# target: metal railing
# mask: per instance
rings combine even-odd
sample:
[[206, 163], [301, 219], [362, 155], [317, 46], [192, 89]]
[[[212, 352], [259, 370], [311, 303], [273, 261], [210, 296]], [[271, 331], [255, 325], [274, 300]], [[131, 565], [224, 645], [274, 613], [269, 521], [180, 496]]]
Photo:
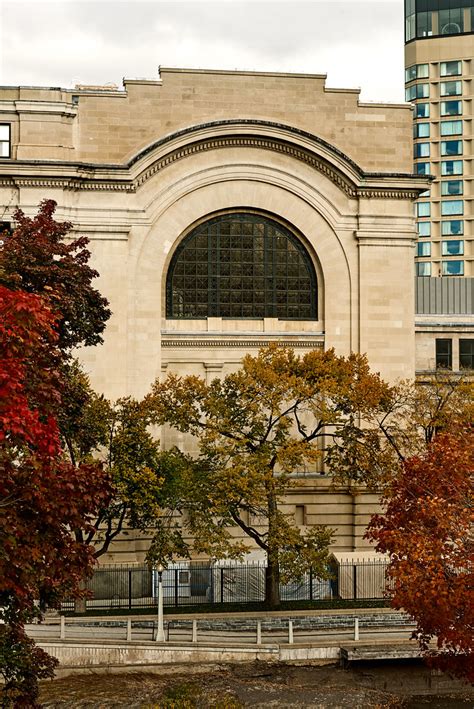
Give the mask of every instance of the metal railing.
[[[265, 596], [265, 565], [261, 563], [244, 564], [224, 563], [215, 565], [190, 562], [170, 565], [163, 573], [163, 599], [165, 607], [195, 606], [204, 604], [215, 605], [255, 603], [263, 603]], [[386, 575], [387, 561], [335, 562], [330, 568], [330, 579], [321, 579], [310, 571], [299, 580], [280, 585], [280, 596], [282, 601], [314, 601], [340, 598], [346, 600], [383, 599], [387, 588]], [[127, 610], [152, 608], [157, 606], [157, 573], [147, 566], [99, 566], [87, 584], [89, 595], [86, 606], [88, 610]], [[62, 604], [62, 610], [72, 610], [75, 606], [73, 600]]]

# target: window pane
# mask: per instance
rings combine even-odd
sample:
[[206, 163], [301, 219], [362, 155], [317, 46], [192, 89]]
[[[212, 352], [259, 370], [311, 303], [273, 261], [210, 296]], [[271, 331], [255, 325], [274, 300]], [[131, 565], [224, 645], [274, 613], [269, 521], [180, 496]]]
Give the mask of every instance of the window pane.
[[414, 164], [414, 170], [415, 174], [430, 174], [430, 163], [424, 162], [419, 162]]
[[447, 62], [442, 62], [440, 66], [440, 76], [453, 76], [461, 74], [461, 61], [451, 61]]
[[441, 141], [441, 156], [459, 155], [463, 154], [462, 153], [462, 140], [454, 140], [452, 141]]
[[438, 14], [439, 30], [439, 34], [443, 35], [456, 34], [462, 33], [464, 28], [463, 15], [463, 8], [457, 7], [459, 8], [444, 9], [440, 9]]
[[452, 200], [448, 201], [441, 201], [441, 215], [445, 216], [448, 215], [452, 215], [463, 214], [463, 200]]
[[456, 180], [452, 181], [445, 181], [441, 183], [441, 192], [442, 196], [448, 196], [459, 195], [463, 194], [463, 184], [462, 180]]
[[416, 74], [417, 78], [428, 78], [429, 74], [429, 65], [427, 64], [418, 64], [416, 67]]
[[419, 84], [415, 85], [416, 89], [416, 98], [428, 98], [429, 96], [429, 84], [425, 83], [423, 84]]
[[9, 141], [10, 137], [10, 128], [9, 124], [0, 124], [0, 141]]
[[405, 71], [405, 82], [409, 82], [415, 79], [417, 75], [417, 69], [416, 65], [412, 65], [414, 66], [408, 67]]
[[448, 221], [443, 221], [441, 224], [441, 232], [443, 236], [452, 235], [462, 235], [464, 232], [463, 225], [464, 227], [464, 222], [461, 220], [452, 220]]
[[452, 369], [452, 339], [435, 339], [436, 364], [436, 368], [443, 368]]
[[1, 142], [0, 143], [0, 157], [4, 158], [8, 158], [10, 155], [10, 147], [8, 142], [7, 141], [3, 141]]
[[441, 116], [447, 116], [462, 115], [462, 100], [455, 100], [453, 101], [447, 101], [441, 102]]
[[430, 143], [418, 143], [414, 144], [414, 156], [415, 158], [422, 157], [429, 157], [430, 155]]
[[418, 118], [428, 118], [430, 114], [430, 107], [428, 103], [418, 103], [415, 107], [415, 117]]
[[459, 360], [460, 368], [463, 369], [467, 368], [470, 369], [474, 369], [474, 339], [459, 339]]
[[416, 15], [416, 37], [426, 37], [432, 35], [432, 12], [418, 12]]
[[419, 276], [430, 276], [431, 274], [431, 263], [429, 262], [422, 262], [416, 264], [416, 275]]
[[440, 89], [440, 96], [456, 96], [462, 94], [462, 81], [449, 81], [447, 82], [441, 82]]
[[443, 161], [441, 164], [441, 173], [443, 176], [454, 175], [463, 175], [463, 164], [462, 160], [457, 160], [455, 161]]
[[460, 276], [464, 274], [464, 261], [442, 261], [442, 274], [447, 275]]
[[442, 121], [440, 125], [440, 132], [441, 136], [458, 135], [462, 134], [463, 125], [462, 120], [457, 120], [455, 121]]
[[416, 205], [416, 213], [418, 217], [426, 217], [430, 216], [430, 202], [418, 202]]
[[417, 224], [417, 228], [418, 236], [421, 237], [426, 237], [431, 235], [431, 223], [429, 222], [418, 222]]
[[414, 138], [425, 138], [430, 137], [430, 123], [414, 123]]
[[417, 256], [420, 257], [427, 257], [431, 256], [431, 243], [429, 242], [421, 242], [417, 244]]
[[464, 242], [461, 240], [452, 240], [448, 241], [442, 241], [442, 255], [444, 256], [459, 255], [463, 255], [464, 251]]
[[405, 100], [408, 102], [415, 100], [416, 96], [416, 87], [417, 86], [413, 85], [405, 89]]

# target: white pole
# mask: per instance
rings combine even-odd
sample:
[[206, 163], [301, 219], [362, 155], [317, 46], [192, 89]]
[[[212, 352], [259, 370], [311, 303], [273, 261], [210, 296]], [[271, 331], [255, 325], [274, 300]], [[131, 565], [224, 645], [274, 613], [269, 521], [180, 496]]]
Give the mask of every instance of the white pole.
[[256, 641], [258, 645], [261, 645], [261, 621], [259, 620], [257, 620], [257, 636]]
[[60, 639], [65, 639], [65, 618], [62, 614], [60, 617]]
[[288, 642], [289, 644], [293, 644], [293, 621], [291, 620], [289, 620], [288, 625]]
[[195, 619], [193, 619], [192, 624], [192, 643], [196, 643], [197, 641], [197, 620]]
[[127, 632], [126, 639], [127, 641], [131, 641], [132, 637], [132, 622], [131, 618], [128, 618], [127, 621]]
[[355, 617], [354, 622], [354, 640], [357, 641], [359, 640], [359, 618], [357, 617]]
[[158, 623], [156, 637], [156, 642], [164, 642], [165, 640], [163, 618], [163, 596], [162, 579], [163, 567], [160, 563], [157, 568], [158, 576]]

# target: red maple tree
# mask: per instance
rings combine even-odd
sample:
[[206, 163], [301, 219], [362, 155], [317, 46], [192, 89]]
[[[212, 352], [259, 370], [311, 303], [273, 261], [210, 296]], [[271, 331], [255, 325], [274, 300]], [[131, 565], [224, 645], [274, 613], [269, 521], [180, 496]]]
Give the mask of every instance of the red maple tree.
[[56, 317], [40, 296], [18, 290], [12, 291], [0, 284], [0, 616], [6, 623], [0, 627], [0, 673], [4, 678], [3, 695], [18, 706], [36, 706], [37, 677], [51, 676], [55, 662], [37, 649], [25, 635], [22, 626], [47, 606], [57, 607], [64, 597], [80, 593], [81, 582], [91, 570], [94, 562], [93, 548], [77, 542], [70, 532], [74, 529], [88, 529], [97, 509], [108, 503], [110, 496], [110, 481], [100, 465], [71, 466], [62, 459], [55, 412], [60, 404], [60, 379], [56, 369], [61, 356], [57, 346]]
[[[368, 538], [376, 543], [376, 550], [390, 554], [391, 560], [388, 572], [392, 585], [390, 593], [393, 606], [404, 610], [412, 616], [418, 625], [414, 634], [432, 664], [455, 675], [474, 681], [474, 628], [473, 519], [474, 432], [470, 427], [456, 432], [439, 434], [429, 447], [425, 455], [408, 459], [383, 496], [384, 515], [374, 515], [367, 531]], [[432, 640], [436, 640], [436, 651], [432, 645]]]

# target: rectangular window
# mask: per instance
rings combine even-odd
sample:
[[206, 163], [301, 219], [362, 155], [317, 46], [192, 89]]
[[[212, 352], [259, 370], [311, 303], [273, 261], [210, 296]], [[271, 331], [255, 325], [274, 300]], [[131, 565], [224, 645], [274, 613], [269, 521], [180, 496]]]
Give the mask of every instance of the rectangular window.
[[405, 82], [407, 83], [417, 78], [417, 67], [418, 66], [414, 65], [405, 69]]
[[464, 275], [464, 261], [442, 261], [442, 274], [449, 276], [460, 276]]
[[456, 236], [463, 235], [464, 231], [463, 227], [464, 225], [463, 220], [451, 220], [447, 221], [441, 221], [441, 232], [443, 236]]
[[458, 96], [462, 95], [462, 81], [450, 81], [446, 82], [441, 82], [440, 87], [440, 96]]
[[419, 202], [417, 203], [416, 204], [416, 215], [419, 217], [429, 217], [430, 215], [430, 202]]
[[454, 121], [442, 121], [440, 124], [440, 132], [441, 136], [461, 135], [463, 131], [463, 124], [462, 120], [456, 120]]
[[448, 241], [442, 241], [442, 256], [449, 256], [464, 255], [464, 242], [461, 240], [452, 240]]
[[459, 215], [463, 214], [463, 200], [451, 200], [447, 201], [441, 201], [441, 215], [444, 216], [455, 215]]
[[414, 170], [415, 174], [419, 174], [424, 175], [430, 174], [430, 163], [426, 162], [419, 162], [414, 164]]
[[11, 129], [10, 124], [0, 124], [0, 158], [11, 158]]
[[463, 210], [464, 205], [462, 200], [451, 200], [447, 201], [441, 201], [441, 215], [443, 216], [458, 215], [462, 215], [464, 212], [464, 208]]
[[430, 155], [430, 143], [415, 143], [414, 146], [414, 156], [415, 158], [424, 157], [429, 157]]
[[306, 512], [305, 505], [295, 505], [295, 524], [299, 526], [302, 526], [306, 524]]
[[420, 138], [426, 138], [430, 137], [430, 123], [415, 123], [413, 127], [413, 133], [415, 139]]
[[462, 140], [452, 140], [448, 141], [441, 141], [441, 156], [448, 156], [461, 155], [463, 147]]
[[416, 12], [416, 35], [418, 38], [427, 37], [432, 35], [432, 12], [428, 11], [422, 12]]
[[416, 275], [422, 277], [427, 277], [431, 276], [431, 263], [429, 262], [420, 262], [416, 264]]
[[[438, 35], [460, 34], [464, 31], [463, 8], [458, 6], [459, 7], [452, 7], [448, 9], [440, 9], [438, 15], [438, 22], [439, 24]], [[452, 4], [457, 4], [452, 0], [451, 0]], [[459, 6], [462, 3], [458, 2]]]
[[427, 257], [431, 256], [431, 243], [429, 242], [421, 242], [417, 244], [417, 256], [420, 257]]
[[424, 83], [422, 84], [415, 84], [407, 88], [405, 93], [406, 95], [406, 101], [412, 101], [416, 99], [425, 98], [429, 97], [429, 83]]
[[459, 363], [460, 369], [474, 369], [474, 339], [459, 339]]
[[462, 115], [462, 100], [454, 100], [452, 101], [447, 101], [441, 102], [441, 107], [440, 112], [441, 116], [449, 116]]
[[445, 76], [452, 76], [461, 75], [461, 61], [449, 61], [447, 62], [442, 62], [440, 66], [440, 76], [444, 77]]
[[452, 369], [452, 339], [435, 339], [436, 357], [436, 368]]
[[463, 175], [463, 164], [462, 160], [457, 160], [453, 161], [441, 161], [441, 176], [459, 175]]
[[441, 184], [441, 196], [448, 196], [463, 195], [463, 180], [451, 180], [449, 181], [443, 181]]
[[417, 225], [417, 232], [419, 237], [429, 237], [431, 234], [431, 223], [429, 222], [418, 222]]
[[430, 107], [429, 103], [417, 103], [415, 106], [415, 117], [418, 118], [428, 118], [430, 115]]

